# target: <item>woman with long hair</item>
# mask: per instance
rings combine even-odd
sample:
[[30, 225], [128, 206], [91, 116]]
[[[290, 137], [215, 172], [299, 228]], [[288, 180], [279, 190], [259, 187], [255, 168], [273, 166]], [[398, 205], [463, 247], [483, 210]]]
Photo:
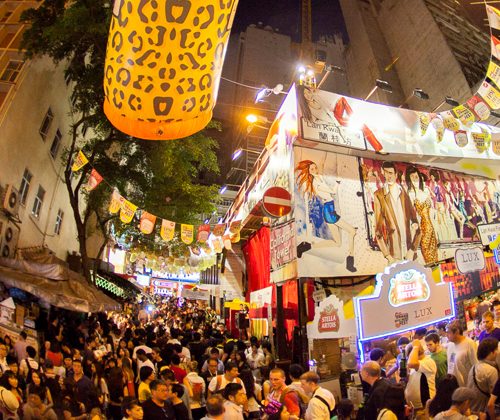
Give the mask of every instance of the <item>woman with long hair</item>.
[[458, 382], [455, 376], [450, 374], [446, 374], [437, 384], [435, 397], [427, 402], [426, 406], [426, 410], [428, 411], [429, 418], [433, 418], [439, 413], [447, 410], [451, 407], [452, 401], [452, 395], [455, 390], [459, 387]]
[[310, 160], [303, 160], [298, 163], [295, 169], [296, 177], [296, 182], [298, 189], [303, 195], [309, 211], [309, 220], [313, 226], [318, 230], [324, 222], [328, 226], [332, 239], [318, 243], [313, 242], [310, 244], [304, 242], [298, 245], [298, 258], [304, 252], [312, 248], [331, 247], [333, 241], [333, 246], [338, 247], [342, 247], [342, 231], [345, 231], [348, 237], [348, 254], [346, 258], [346, 269], [351, 272], [357, 271], [354, 265], [354, 239], [358, 229], [354, 227], [342, 218], [338, 213], [338, 189], [340, 181], [336, 180], [333, 184], [327, 183], [322, 175], [320, 174], [316, 163]]
[[5, 371], [0, 379], [0, 386], [1, 386], [12, 392], [17, 399], [19, 403], [19, 407], [21, 408], [23, 404], [24, 400], [24, 394], [22, 390], [19, 386], [19, 383], [17, 374], [10, 370]]
[[37, 392], [45, 396], [45, 400], [43, 400], [44, 404], [53, 405], [53, 399], [50, 391], [45, 384], [45, 378], [42, 372], [38, 370], [32, 370], [32, 381], [27, 387], [27, 398], [32, 393]]
[[136, 397], [135, 386], [135, 377], [134, 372], [132, 368], [132, 364], [129, 358], [122, 358], [122, 364], [121, 369], [122, 367], [123, 377], [124, 383], [127, 389], [127, 395], [134, 398]]
[[109, 393], [108, 416], [113, 420], [121, 420], [121, 405], [124, 397], [128, 396], [128, 389], [124, 381], [124, 377], [122, 368], [115, 367], [110, 369], [106, 380]]
[[247, 419], [261, 419], [260, 407], [258, 401], [262, 401], [262, 387], [256, 383], [251, 370], [247, 368], [240, 371], [239, 377], [243, 383], [245, 390], [247, 398], [248, 410], [249, 413]]
[[423, 256], [426, 264], [432, 263], [438, 260], [438, 243], [436, 234], [432, 222], [430, 213], [432, 206], [432, 198], [429, 190], [425, 185], [426, 177], [415, 166], [411, 165], [406, 169], [405, 178], [408, 194], [414, 206], [418, 216], [421, 232], [421, 238], [420, 242], [421, 250]]
[[91, 380], [95, 388], [98, 392], [98, 396], [100, 397], [100, 404], [106, 407], [109, 401], [109, 391], [106, 380], [104, 374], [102, 363], [95, 361], [91, 363]]

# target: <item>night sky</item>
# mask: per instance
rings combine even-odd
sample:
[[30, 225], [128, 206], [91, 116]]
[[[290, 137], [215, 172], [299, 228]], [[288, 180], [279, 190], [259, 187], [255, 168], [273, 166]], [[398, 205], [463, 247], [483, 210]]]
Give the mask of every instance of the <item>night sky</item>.
[[[300, 41], [300, 10], [301, 0], [240, 0], [238, 6], [233, 27], [233, 33], [243, 31], [248, 25], [261, 22], [265, 25], [269, 25], [283, 33], [291, 36], [294, 41]], [[343, 33], [345, 38], [347, 37], [338, 0], [312, 0], [312, 18], [313, 40], [317, 39], [319, 35], [332, 35], [339, 32]]]

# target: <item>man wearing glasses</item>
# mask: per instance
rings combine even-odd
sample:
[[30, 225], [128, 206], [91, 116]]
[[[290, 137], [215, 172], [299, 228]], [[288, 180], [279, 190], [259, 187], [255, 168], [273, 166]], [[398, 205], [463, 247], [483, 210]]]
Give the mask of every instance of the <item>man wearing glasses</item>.
[[150, 383], [150, 388], [152, 397], [143, 403], [144, 419], [153, 420], [175, 420], [175, 413], [171, 403], [168, 399], [168, 389], [166, 383], [161, 380], [155, 380]]

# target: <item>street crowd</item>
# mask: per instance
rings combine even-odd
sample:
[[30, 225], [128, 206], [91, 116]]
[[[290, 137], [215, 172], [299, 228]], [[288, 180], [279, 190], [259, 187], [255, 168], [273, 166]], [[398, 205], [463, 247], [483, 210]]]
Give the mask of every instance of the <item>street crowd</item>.
[[208, 419], [228, 420], [261, 419], [278, 420], [299, 419], [312, 420], [347, 419], [388, 420], [409, 418], [459, 420], [474, 414], [479, 419], [496, 418], [496, 403], [500, 393], [497, 364], [497, 351], [500, 332], [495, 323], [500, 320], [500, 302], [494, 302], [491, 311], [484, 312], [478, 342], [464, 336], [458, 320], [439, 326], [434, 330], [418, 329], [410, 340], [406, 337], [398, 338], [396, 355], [381, 348], [373, 348], [359, 370], [364, 390], [364, 402], [357, 408], [347, 397], [336, 401], [331, 392], [321, 386], [319, 375], [296, 364], [289, 365], [286, 373], [275, 364], [271, 342], [250, 337], [248, 341], [233, 338], [211, 309], [201, 308], [194, 302], [158, 298], [152, 305], [128, 305], [127, 310], [119, 313], [97, 314], [82, 318], [53, 312], [45, 331], [45, 344], [37, 351], [24, 332], [14, 343], [7, 335], [0, 339], [0, 403], [3, 419], [131, 420]]

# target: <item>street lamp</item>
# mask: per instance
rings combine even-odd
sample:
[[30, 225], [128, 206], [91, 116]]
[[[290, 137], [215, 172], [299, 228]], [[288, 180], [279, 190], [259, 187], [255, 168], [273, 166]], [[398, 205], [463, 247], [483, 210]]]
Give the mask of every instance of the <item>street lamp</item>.
[[238, 159], [242, 154], [244, 152], [258, 154], [259, 156], [260, 152], [255, 150], [243, 148], [238, 148], [233, 152], [232, 157], [232, 161], [234, 161]]
[[445, 99], [439, 104], [431, 111], [432, 113], [437, 111], [442, 106], [446, 103], [453, 107], [455, 107], [459, 105], [459, 102], [454, 99], [450, 96], [445, 96]]
[[366, 101], [374, 94], [377, 89], [380, 89], [386, 92], [391, 93], [393, 92], [392, 86], [386, 81], [380, 79], [376, 79], [375, 85], [374, 87], [369, 93], [364, 100]]
[[272, 94], [278, 95], [281, 94], [286, 94], [286, 92], [283, 92], [284, 86], [281, 84], [277, 84], [273, 89], [265, 87], [258, 91], [255, 98], [255, 103], [257, 103], [262, 102], [264, 98], [268, 97]]
[[407, 97], [404, 101], [399, 107], [399, 108], [403, 107], [403, 105], [407, 104], [408, 101], [414, 96], [422, 100], [429, 100], [429, 95], [421, 89], [419, 88], [415, 88], [410, 96]]
[[331, 65], [327, 65], [325, 69], [326, 71], [324, 75], [321, 80], [317, 86], [317, 89], [320, 89], [321, 87], [327, 79], [329, 77], [330, 73], [335, 72], [345, 75], [345, 71], [342, 67]]

